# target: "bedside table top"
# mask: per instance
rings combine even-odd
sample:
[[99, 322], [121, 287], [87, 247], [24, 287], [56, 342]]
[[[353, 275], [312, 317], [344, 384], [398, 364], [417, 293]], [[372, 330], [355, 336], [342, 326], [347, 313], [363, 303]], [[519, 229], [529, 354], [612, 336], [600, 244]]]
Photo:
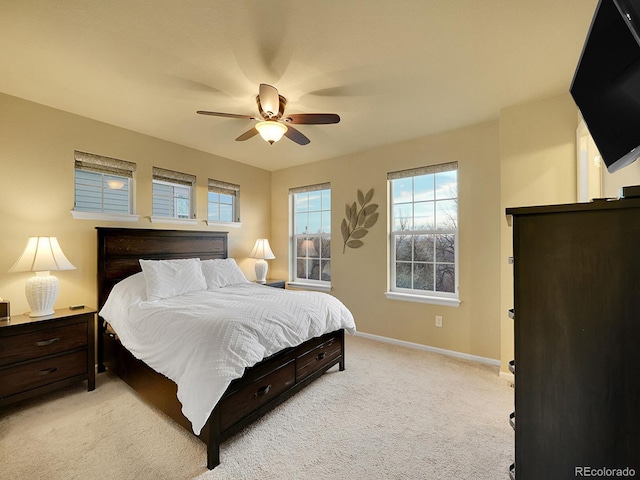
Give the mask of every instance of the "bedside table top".
[[29, 317], [28, 314], [16, 315], [12, 315], [10, 319], [0, 321], [0, 328], [34, 323], [39, 322], [43, 322], [65, 318], [71, 318], [78, 315], [93, 314], [98, 313], [95, 309], [88, 307], [82, 307], [84, 308], [72, 309], [66, 308], [60, 309], [56, 309], [54, 314], [40, 317]]
[[267, 278], [265, 283], [261, 283], [257, 281], [254, 281], [254, 283], [271, 287], [281, 288], [285, 288], [287, 280], [283, 279]]

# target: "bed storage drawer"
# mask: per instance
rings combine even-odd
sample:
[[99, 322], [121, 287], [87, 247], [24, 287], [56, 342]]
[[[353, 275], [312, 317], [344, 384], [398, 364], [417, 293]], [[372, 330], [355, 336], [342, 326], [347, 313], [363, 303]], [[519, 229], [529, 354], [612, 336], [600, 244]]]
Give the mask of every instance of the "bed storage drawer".
[[38, 331], [17, 335], [10, 335], [0, 339], [0, 366], [45, 356], [87, 346], [87, 323], [83, 322], [55, 328], [43, 329]]
[[2, 398], [79, 375], [87, 375], [87, 352], [85, 348], [71, 353], [54, 356], [39, 360], [25, 363], [0, 369], [0, 398]]
[[258, 409], [265, 404], [285, 391], [295, 383], [295, 360], [291, 359], [286, 363], [227, 396], [222, 399], [219, 405], [220, 419], [220, 428], [222, 432], [240, 420]]
[[329, 339], [321, 343], [311, 350], [299, 356], [296, 362], [296, 380], [300, 381], [312, 374], [325, 365], [330, 363], [341, 355], [342, 349], [341, 338], [337, 336]]

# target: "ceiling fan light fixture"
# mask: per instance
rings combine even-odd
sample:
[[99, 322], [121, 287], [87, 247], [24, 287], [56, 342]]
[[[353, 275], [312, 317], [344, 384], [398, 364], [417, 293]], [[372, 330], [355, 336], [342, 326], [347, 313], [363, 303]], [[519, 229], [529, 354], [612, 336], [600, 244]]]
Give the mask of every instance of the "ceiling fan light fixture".
[[271, 144], [275, 142], [279, 141], [286, 132], [288, 128], [287, 126], [279, 122], [271, 120], [272, 121], [263, 121], [256, 124], [255, 127], [263, 139]]

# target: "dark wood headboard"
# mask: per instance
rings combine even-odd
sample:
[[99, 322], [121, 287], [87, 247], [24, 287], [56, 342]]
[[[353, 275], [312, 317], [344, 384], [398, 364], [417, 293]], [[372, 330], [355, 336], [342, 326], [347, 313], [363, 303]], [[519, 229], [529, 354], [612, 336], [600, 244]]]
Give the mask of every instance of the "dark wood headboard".
[[113, 228], [97, 227], [98, 237], [98, 263], [97, 267], [98, 309], [102, 308], [112, 287], [121, 280], [133, 274], [142, 271], [138, 259], [167, 259], [200, 258], [201, 260], [227, 258], [228, 252], [228, 232], [189, 231], [175, 230], [141, 229]]

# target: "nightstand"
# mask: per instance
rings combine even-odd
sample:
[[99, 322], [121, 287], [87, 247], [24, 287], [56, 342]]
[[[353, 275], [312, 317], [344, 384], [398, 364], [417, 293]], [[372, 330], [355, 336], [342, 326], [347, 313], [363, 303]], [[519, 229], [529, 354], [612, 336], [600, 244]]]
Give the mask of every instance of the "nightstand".
[[266, 279], [266, 283], [262, 284], [263, 285], [275, 288], [279, 288], [284, 289], [286, 288], [286, 281], [281, 279], [268, 279], [270, 278]]
[[95, 320], [96, 310], [88, 308], [56, 310], [53, 315], [31, 318], [25, 315], [12, 316], [9, 320], [0, 321], [0, 407], [25, 399], [61, 388], [76, 382], [87, 380], [88, 391], [95, 390]]

